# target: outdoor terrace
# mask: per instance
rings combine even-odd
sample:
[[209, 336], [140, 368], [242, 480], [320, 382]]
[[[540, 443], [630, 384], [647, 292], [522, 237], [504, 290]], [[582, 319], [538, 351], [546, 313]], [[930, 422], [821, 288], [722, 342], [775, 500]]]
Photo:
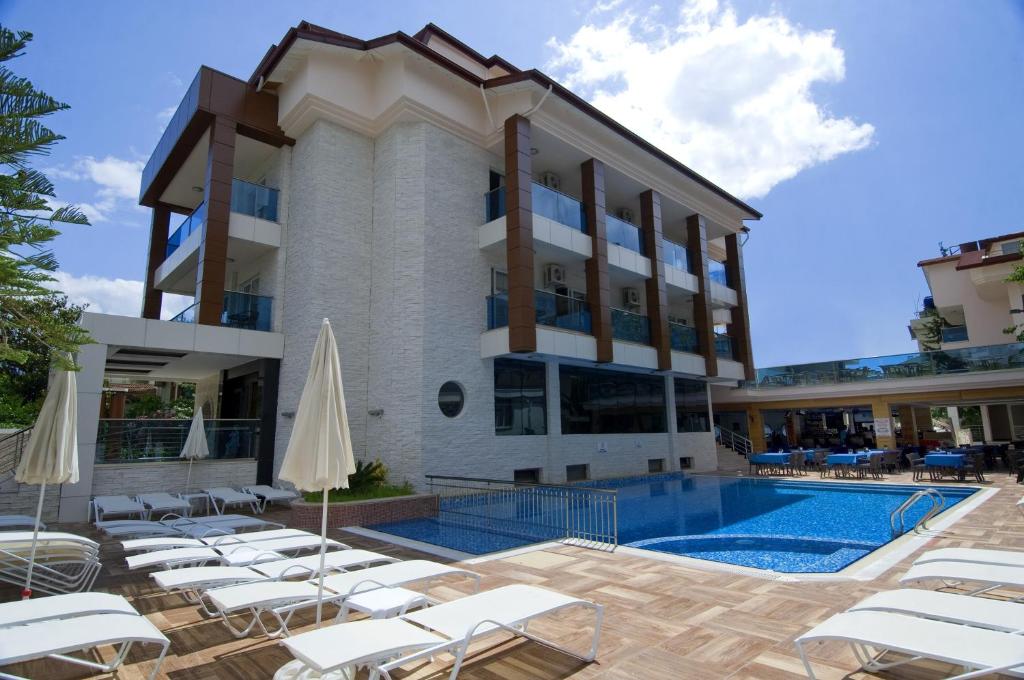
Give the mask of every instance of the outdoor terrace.
[[[791, 640], [819, 622], [875, 592], [898, 587], [897, 579], [909, 566], [913, 555], [872, 581], [795, 581], [735, 574], [685, 561], [668, 561], [626, 550], [608, 553], [567, 546], [558, 546], [503, 559], [477, 563], [468, 567], [482, 574], [482, 589], [514, 583], [527, 583], [552, 588], [601, 603], [605, 608], [603, 633], [596, 663], [588, 664], [528, 641], [493, 638], [483, 644], [458, 676], [466, 680], [634, 680], [660, 680], [730, 678], [737, 680], [794, 680], [805, 676]], [[111, 542], [104, 546], [104, 567], [96, 589], [123, 594], [172, 640], [160, 677], [178, 680], [268, 678], [292, 657], [275, 641], [261, 638], [234, 639], [219, 621], [200, 617], [195, 606], [157, 592], [146, 575], [126, 572], [120, 550]], [[929, 542], [925, 548], [970, 547], [1024, 550], [1024, 517], [1014, 507], [1022, 489], [1003, 473], [997, 473], [988, 486], [1000, 492]], [[895, 677], [924, 680], [946, 676], [951, 667], [922, 663], [903, 668], [898, 676], [854, 672], [858, 665], [846, 645], [830, 644], [811, 648], [810, 655], [819, 678], [832, 680]], [[570, 613], [531, 624], [531, 630], [562, 642], [581, 644], [588, 633], [582, 613]], [[54, 660], [4, 668], [9, 672], [55, 680], [84, 677], [82, 673]], [[331, 529], [331, 536], [357, 547], [383, 552], [402, 558], [438, 558]], [[444, 679], [450, 670], [450, 659], [444, 655], [432, 662], [393, 675], [404, 680]], [[130, 680], [147, 677], [156, 652], [134, 649], [117, 677]], [[457, 588], [441, 585], [430, 592], [445, 601], [462, 592], [461, 581]], [[18, 589], [6, 586], [0, 589], [1, 601], [17, 599]], [[58, 528], [95, 536], [88, 525], [66, 525]], [[911, 484], [909, 473], [887, 477], [886, 483]], [[292, 630], [310, 630], [312, 614], [306, 614]], [[287, 522], [288, 510], [267, 512], [269, 518]]]

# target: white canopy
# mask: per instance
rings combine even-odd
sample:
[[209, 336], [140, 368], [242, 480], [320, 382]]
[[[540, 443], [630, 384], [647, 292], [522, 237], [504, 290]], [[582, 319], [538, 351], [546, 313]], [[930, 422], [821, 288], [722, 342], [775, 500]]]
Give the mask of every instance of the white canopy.
[[197, 408], [194, 414], [191, 424], [189, 432], [179, 457], [183, 459], [195, 460], [208, 458], [210, 454], [205, 429], [202, 408]]

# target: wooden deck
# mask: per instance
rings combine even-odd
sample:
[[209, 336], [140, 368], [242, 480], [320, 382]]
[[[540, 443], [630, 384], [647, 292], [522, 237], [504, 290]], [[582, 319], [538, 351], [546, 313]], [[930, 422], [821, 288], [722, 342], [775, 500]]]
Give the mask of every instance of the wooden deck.
[[[873, 592], [898, 587], [897, 580], [913, 558], [906, 559], [874, 581], [787, 582], [680, 565], [623, 552], [606, 553], [565, 546], [477, 564], [471, 568], [483, 575], [483, 589], [518, 582], [545, 586], [599, 602], [605, 606], [605, 624], [597, 661], [589, 665], [531, 642], [494, 636], [477, 650], [459, 676], [468, 680], [631, 679], [723, 678], [777, 680], [805, 677], [791, 640], [810, 627]], [[220, 621], [205, 619], [179, 597], [157, 594], [146, 575], [126, 572], [118, 546], [104, 545], [104, 569], [96, 589], [123, 594], [172, 640], [160, 677], [176, 680], [268, 678], [291, 657], [278, 643], [261, 638], [234, 639]], [[929, 542], [927, 548], [961, 546], [1024, 550], [1024, 516], [1013, 507], [1023, 490], [1003, 473], [995, 473], [988, 486], [1000, 492]], [[846, 646], [827, 643], [811, 650], [817, 674], [822, 679], [881, 677], [920, 679], [943, 677], [950, 668], [932, 664], [905, 666], [896, 673], [874, 675], [856, 671], [858, 665]], [[583, 612], [570, 612], [536, 624], [530, 630], [585, 651], [592, 622]], [[56, 680], [90, 677], [87, 671], [57, 661], [42, 661], [3, 669], [30, 677]], [[333, 530], [331, 535], [350, 544], [403, 557], [437, 558]], [[137, 647], [117, 678], [145, 678], [151, 670], [155, 652]], [[397, 672], [395, 678], [446, 678], [451, 658], [444, 656], [431, 663]], [[453, 581], [431, 591], [442, 600], [467, 591], [469, 584]], [[86, 525], [69, 525], [60, 529], [95, 535]], [[2, 588], [0, 601], [17, 598], [16, 588]], [[909, 475], [896, 475], [886, 482], [910, 483]], [[293, 630], [310, 629], [309, 614]], [[287, 519], [287, 510], [267, 514]]]

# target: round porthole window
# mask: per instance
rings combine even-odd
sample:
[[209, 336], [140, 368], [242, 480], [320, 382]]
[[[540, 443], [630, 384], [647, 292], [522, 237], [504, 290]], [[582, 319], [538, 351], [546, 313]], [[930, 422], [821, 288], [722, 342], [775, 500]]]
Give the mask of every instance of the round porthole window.
[[460, 414], [464, 406], [465, 397], [462, 387], [457, 383], [453, 381], [448, 381], [441, 386], [438, 396], [438, 404], [441, 411], [446, 417], [454, 418]]

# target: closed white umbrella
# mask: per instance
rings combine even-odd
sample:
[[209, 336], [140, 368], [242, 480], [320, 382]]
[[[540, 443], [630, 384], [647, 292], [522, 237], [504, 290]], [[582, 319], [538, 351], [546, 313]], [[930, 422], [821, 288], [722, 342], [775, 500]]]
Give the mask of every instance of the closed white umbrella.
[[324, 318], [314, 349], [306, 382], [296, 412], [289, 442], [279, 476], [303, 491], [323, 491], [319, 583], [316, 620], [319, 628], [322, 612], [323, 578], [326, 545], [328, 490], [338, 488], [348, 488], [348, 476], [356, 471], [347, 417], [339, 356], [329, 320]]
[[194, 413], [189, 432], [179, 457], [189, 461], [187, 476], [186, 493], [190, 493], [190, 484], [192, 464], [194, 460], [207, 458], [210, 454], [204, 424], [202, 409], [198, 408]]
[[40, 484], [40, 490], [29, 563], [22, 599], [31, 598], [31, 582], [46, 484], [76, 483], [79, 479], [77, 441], [77, 409], [76, 378], [74, 372], [61, 370], [56, 372], [33, 428], [27, 445], [16, 469], [15, 478], [21, 484]]

